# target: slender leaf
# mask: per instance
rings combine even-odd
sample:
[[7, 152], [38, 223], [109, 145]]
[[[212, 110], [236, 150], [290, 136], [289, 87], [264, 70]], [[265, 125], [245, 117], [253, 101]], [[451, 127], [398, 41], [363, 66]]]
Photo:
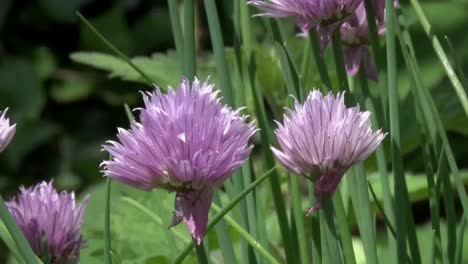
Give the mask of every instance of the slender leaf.
[[452, 84], [462, 105], [466, 115], [468, 116], [468, 98], [466, 92], [455, 71], [450, 63], [444, 50], [438, 38], [433, 31], [431, 26], [423, 11], [421, 6], [418, 0], [410, 0], [410, 1], [423, 28], [429, 39], [430, 39], [434, 49], [446, 72], [448, 77]]
[[195, 34], [195, 9], [194, 0], [184, 0], [184, 61], [184, 73], [185, 77], [192, 81], [196, 75], [197, 71], [196, 64], [196, 57]]
[[0, 195], [0, 218], [7, 229], [9, 233], [13, 239], [16, 245], [18, 250], [22, 256], [25, 261], [32, 264], [36, 263], [40, 263], [36, 256], [32, 250], [28, 242], [24, 236], [22, 232], [9, 212], [2, 197]]

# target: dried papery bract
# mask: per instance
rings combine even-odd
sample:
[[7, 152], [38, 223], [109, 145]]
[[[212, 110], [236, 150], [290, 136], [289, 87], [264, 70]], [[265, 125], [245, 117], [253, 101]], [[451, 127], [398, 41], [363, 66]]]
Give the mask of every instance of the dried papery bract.
[[249, 144], [249, 140], [256, 131], [254, 124], [246, 122], [247, 116], [240, 115], [241, 109], [235, 110], [221, 103], [218, 93], [208, 81], [201, 83], [197, 78], [191, 85], [185, 78], [176, 91], [170, 88], [166, 96], [158, 88], [154, 92], [143, 94], [144, 107], [139, 109], [140, 113], [139, 121], [133, 121], [129, 130], [119, 128], [117, 136], [118, 141], [108, 141], [104, 148], [113, 158], [103, 162], [105, 175], [122, 182], [143, 190], [151, 190], [155, 188], [161, 188], [176, 192], [175, 209], [171, 226], [184, 221], [196, 242], [200, 243], [205, 233], [209, 211], [215, 187], [222, 185], [228, 177], [248, 159], [253, 146]]
[[10, 201], [6, 203], [9, 210], [18, 225], [24, 234], [35, 254], [42, 259], [49, 257], [52, 264], [74, 264], [78, 263], [80, 250], [83, 245], [83, 238], [81, 233], [84, 211], [87, 205], [88, 197], [87, 196], [80, 205], [76, 205], [74, 192], [57, 192], [53, 186], [51, 182], [42, 182], [31, 188], [27, 188], [21, 187], [18, 195]]
[[6, 115], [8, 109], [3, 110], [5, 111], [0, 111], [0, 152], [2, 152], [8, 145], [14, 136], [16, 131], [16, 124], [11, 124], [10, 126], [10, 121]]
[[379, 145], [386, 135], [379, 130], [373, 133], [371, 126], [370, 112], [361, 112], [359, 106], [349, 108], [344, 105], [344, 93], [339, 93], [336, 97], [331, 93], [325, 96], [315, 89], [308, 96], [303, 105], [296, 101], [293, 111], [288, 109], [288, 113], [284, 115], [283, 123], [278, 122], [278, 127], [275, 132], [280, 148], [270, 147], [277, 159], [285, 166], [296, 174], [305, 176], [315, 181], [315, 192], [318, 202], [314, 207], [308, 210], [308, 214], [316, 209], [320, 209], [322, 197], [326, 194], [332, 194], [346, 171], [353, 165], [366, 159]]

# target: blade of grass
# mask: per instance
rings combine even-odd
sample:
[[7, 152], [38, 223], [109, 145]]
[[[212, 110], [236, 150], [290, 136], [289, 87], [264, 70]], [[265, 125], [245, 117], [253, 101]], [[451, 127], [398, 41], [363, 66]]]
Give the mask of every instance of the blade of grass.
[[437, 190], [435, 185], [434, 174], [434, 170], [432, 165], [430, 152], [430, 148], [427, 143], [424, 148], [424, 158], [426, 177], [428, 184], [429, 199], [431, 218], [432, 229], [434, 233], [434, 256], [435, 260], [439, 263], [445, 263], [442, 257], [443, 250], [441, 247], [442, 243], [441, 242], [440, 219], [439, 212], [440, 208], [439, 204], [440, 196]]
[[327, 228], [324, 227], [327, 225], [327, 221], [323, 212], [320, 212], [318, 215], [320, 223], [321, 228], [319, 232], [320, 232], [321, 255], [322, 262], [320, 263], [333, 263], [335, 262], [331, 262], [332, 258], [330, 254], [339, 254], [339, 252], [332, 252], [329, 250], [328, 239], [328, 233]]
[[354, 188], [351, 192], [351, 196], [354, 210], [356, 214], [356, 218], [364, 248], [366, 259], [366, 263], [378, 263], [375, 232], [375, 225], [374, 218], [371, 211], [366, 177], [365, 171], [362, 162], [354, 166], [350, 181], [354, 183]]
[[[383, 201], [386, 215], [388, 215], [389, 223], [393, 223], [394, 219], [392, 202], [393, 198], [390, 189], [390, 185], [387, 168], [387, 162], [384, 150], [384, 145], [380, 144], [376, 150], [377, 165], [383, 198]], [[360, 71], [360, 82], [364, 100], [365, 109], [372, 113], [371, 118], [373, 126], [373, 129], [377, 129], [383, 127], [382, 123], [378, 119], [376, 113], [376, 109], [371, 95], [369, 89], [367, 77], [364, 71]], [[395, 255], [392, 257], [396, 258], [396, 246], [395, 240], [391, 238], [390, 230], [387, 225], [388, 244], [389, 252]]]
[[[232, 218], [231, 218], [228, 214], [224, 215], [223, 220], [227, 223], [237, 232], [259, 253], [270, 263], [276, 264], [280, 263], [269, 253], [267, 249], [263, 248], [259, 242], [255, 240], [255, 238], [250, 235], [248, 231], [243, 228]], [[223, 210], [220, 207], [215, 204], [212, 204], [212, 208], [217, 212], [219, 213]]]
[[[238, 87], [233, 96], [234, 102], [236, 106], [248, 105], [247, 98], [253, 97], [249, 94], [251, 90], [249, 79], [248, 66], [244, 57], [244, 53], [242, 45], [241, 8], [241, 1], [232, 1], [234, 6], [233, 10], [234, 24], [234, 48], [237, 70], [235, 73], [233, 86]], [[257, 196], [257, 194], [262, 188], [258, 188], [246, 197], [245, 202], [241, 202], [239, 209], [245, 212], [248, 229], [259, 240], [263, 247], [269, 249], [268, 239], [266, 230], [264, 212], [262, 206], [262, 196]], [[242, 170], [242, 178], [237, 179], [243, 181], [238, 192], [232, 194], [229, 196], [233, 197], [238, 193], [246, 186], [250, 184], [255, 177], [254, 165], [252, 160], [249, 161], [249, 166], [244, 166]], [[248, 245], [245, 240], [241, 240], [242, 263], [249, 263], [249, 252], [254, 252]], [[264, 261], [255, 251], [257, 263], [262, 264]], [[238, 214], [236, 218], [241, 220], [240, 223], [243, 224], [242, 219]], [[233, 213], [239, 212], [238, 210]]]
[[459, 56], [458, 55], [448, 36], [444, 36], [445, 41], [449, 49], [450, 56], [456, 68], [456, 73], [460, 76], [460, 80], [463, 86], [466, 87], [468, 83], [468, 80], [467, 80], [462, 68]]
[[[389, 220], [389, 219], [384, 210], [384, 209], [380, 203], [372, 186], [373, 185], [368, 182], [367, 183], [368, 187], [372, 197], [379, 211], [382, 215], [383, 216], [387, 226], [388, 226], [389, 232], [391, 236], [393, 239], [394, 241], [396, 238], [396, 233], [395, 229]], [[414, 263], [409, 255], [406, 252], [406, 262], [404, 263]]]
[[455, 206], [455, 201], [451, 183], [449, 176], [449, 172], [447, 164], [447, 160], [444, 154], [440, 155], [437, 177], [442, 180], [442, 186], [446, 216], [447, 226], [447, 238], [446, 253], [448, 257], [448, 263], [455, 263], [456, 244], [457, 242], [456, 228], [457, 224]]
[[[265, 149], [263, 157], [266, 167], [272, 167], [276, 164], [272, 152], [267, 150], [273, 141], [271, 133], [272, 129], [270, 127], [266, 113], [266, 109], [263, 101], [263, 97], [260, 90], [256, 84], [256, 63], [254, 55], [252, 51], [252, 36], [250, 24], [250, 16], [246, 1], [241, 1], [241, 14], [242, 38], [244, 45], [244, 50], [247, 62], [249, 75], [248, 84], [251, 89], [254, 103], [255, 111], [260, 129], [262, 147]], [[269, 179], [271, 191], [276, 209], [276, 214], [278, 221], [285, 251], [285, 254], [288, 261], [293, 259], [291, 245], [290, 231], [284, 201], [281, 190], [280, 183], [279, 174], [276, 173]]]
[[119, 50], [102, 35], [80, 12], [76, 12], [77, 15], [80, 19], [98, 38], [115, 54], [128, 64], [146, 80], [149, 85], [156, 84], [148, 75], [132, 62], [130, 58], [129, 58], [123, 53]]
[[[418, 67], [414, 53], [414, 49], [409, 32], [405, 30], [407, 34], [403, 34], [404, 38], [404, 44], [402, 44], [402, 49], [409, 48], [409, 60], [415, 73], [413, 75], [416, 80], [416, 84], [414, 87], [419, 95], [416, 99], [420, 100], [421, 106], [425, 102], [427, 102], [430, 113], [428, 114], [431, 118], [432, 122], [434, 123], [441, 141], [451, 171], [455, 180], [458, 193], [464, 211], [468, 212], [468, 197], [465, 190], [464, 183], [460, 175], [459, 169], [452, 150], [440, 116], [433, 100], [427, 88], [423, 84], [421, 77], [420, 71]], [[468, 214], [464, 214], [464, 217], [468, 218]]]
[[[259, 240], [258, 230], [257, 223], [257, 216], [261, 216], [261, 222], [265, 221], [263, 215], [264, 214], [257, 214], [256, 210], [257, 210], [255, 202], [256, 194], [256, 190], [254, 190], [245, 197], [246, 207], [247, 212], [246, 217], [247, 215], [248, 231], [255, 239]], [[251, 162], [242, 167], [243, 184], [246, 186], [250, 185], [252, 182], [252, 175]], [[262, 262], [259, 255], [255, 252], [258, 262]], [[262, 246], [267, 245], [269, 244], [262, 244]]]
[[324, 86], [324, 90], [327, 91], [332, 90], [332, 86], [330, 77], [323, 57], [321, 53], [320, 42], [317, 32], [314, 28], [309, 31], [309, 38], [311, 43], [312, 50], [314, 57], [315, 62], [322, 82], [323, 82]]
[[2, 240], [13, 255], [19, 264], [20, 263], [24, 263], [25, 261], [22, 256], [22, 255], [17, 247], [15, 242], [9, 233], [6, 227], [3, 223], [4, 222], [0, 221], [0, 239]]
[[105, 205], [104, 226], [104, 263], [106, 264], [110, 264], [112, 263], [111, 252], [111, 248], [110, 227], [110, 204], [111, 182], [111, 178], [107, 176], [106, 183], [106, 198]]
[[304, 226], [304, 211], [302, 210], [301, 199], [301, 193], [299, 185], [299, 180], [297, 176], [290, 176], [290, 187], [291, 191], [292, 207], [294, 220], [296, 227], [298, 239], [299, 249], [299, 254], [301, 263], [306, 264], [310, 262], [310, 259], [308, 255], [306, 234]]
[[398, 263], [405, 263], [406, 259], [406, 249], [407, 227], [405, 210], [397, 209], [397, 208], [403, 208], [408, 205], [405, 204], [404, 189], [406, 189], [406, 184], [404, 176], [404, 170], [400, 153], [400, 137], [399, 114], [397, 76], [397, 71], [395, 39], [395, 12], [393, 4], [393, 0], [386, 0], [386, 10], [387, 32], [386, 36], [387, 50], [387, 68], [389, 103], [390, 136], [391, 142], [392, 163], [394, 175], [395, 210], [396, 226], [397, 252]]
[[10, 234], [14, 241], [18, 250], [21, 254], [24, 260], [29, 264], [40, 263], [31, 248], [28, 242], [24, 236], [23, 233], [17, 225], [15, 221], [9, 212], [2, 197], [0, 195], [0, 218], [7, 229], [9, 234]]
[[371, 46], [377, 63], [376, 63], [379, 69], [383, 69], [385, 63], [380, 45], [380, 41], [376, 24], [375, 14], [373, 4], [374, 3], [370, 0], [364, 0], [364, 5], [366, 13], [367, 21], [369, 29], [369, 33], [371, 40]]
[[[310, 67], [310, 58], [312, 49], [311, 48], [309, 36], [307, 36], [307, 38], [305, 42], [304, 41], [303, 55], [303, 59], [301, 64], [300, 77], [301, 81], [305, 84], [309, 77], [309, 72], [311, 72]], [[309, 91], [311, 87], [306, 86], [305, 95]]]
[[468, 98], [464, 88], [450, 62], [438, 38], [433, 31], [431, 26], [427, 18], [424, 13], [420, 4], [418, 0], [410, 0], [411, 3], [422, 26], [426, 34], [431, 41], [433, 47], [447, 74], [448, 77], [452, 84], [466, 114], [468, 117]]
[[371, 183], [369, 182], [367, 182], [368, 187], [372, 197], [380, 213], [381, 213], [385, 220], [387, 226], [390, 231], [390, 232], [394, 239], [396, 238], [396, 233], [395, 229], [390, 221], [390, 220], [381, 204], [380, 203], [374, 190]]
[[[248, 194], [258, 185], [274, 173], [276, 169], [276, 165], [260, 177], [256, 179], [253, 183], [248, 186], [240, 193], [226, 206], [209, 221], [206, 233], [210, 230], [230, 211]], [[175, 261], [175, 263], [181, 263], [190, 252], [193, 248], [193, 244], [189, 244], [182, 252], [179, 256]]]
[[182, 31], [178, 8], [178, 0], [168, 0], [168, 4], [171, 23], [172, 32], [174, 39], [175, 44], [177, 53], [177, 55], [179, 58], [180, 67], [183, 68], [182, 66], [184, 61], [184, 41]]
[[[379, 76], [379, 80], [386, 80], [385, 64], [385, 60], [384, 56], [383, 51], [380, 44], [380, 40], [376, 23], [375, 13], [375, 9], [373, 5], [375, 1], [368, 0], [364, 0], [364, 6], [366, 11], [366, 15], [369, 29], [369, 33], [371, 41], [371, 45], [376, 63], [378, 70]], [[387, 112], [387, 88], [384, 82], [380, 81], [378, 84], [381, 107], [383, 115], [382, 122], [381, 121], [378, 127], [387, 128], [387, 119], [388, 121]], [[365, 64], [361, 64], [361, 65], [365, 66]]]
[[349, 228], [348, 219], [345, 210], [342, 197], [340, 190], [337, 190], [333, 197], [333, 203], [335, 210], [337, 223], [340, 236], [339, 237], [340, 239], [345, 261], [348, 264], [355, 264], [356, 262], [352, 241], [350, 232]]
[[[338, 79], [339, 85], [336, 89], [332, 89], [336, 92], [340, 90], [350, 91], [345, 67], [344, 58], [341, 39], [341, 34], [339, 30], [335, 30], [332, 36], [332, 44], [333, 52], [335, 63], [336, 71]], [[351, 97], [346, 97], [349, 98]]]
[[194, 0], [184, 0], [184, 61], [184, 73], [185, 77], [192, 81], [193, 81], [197, 71], [196, 68], [196, 58], [195, 35], [195, 9]]
[[[322, 249], [321, 236], [320, 219], [320, 215], [319, 217], [320, 212], [316, 212], [318, 213], [312, 214], [309, 217], [311, 218], [312, 236], [312, 262], [315, 263], [322, 263]], [[314, 189], [315, 189], [313, 181], [309, 181], [309, 198], [311, 206], [316, 204], [316, 198], [314, 194]]]
[[458, 239], [456, 251], [456, 257], [455, 259], [457, 264], [462, 264], [463, 260], [464, 243], [466, 226], [467, 224], [467, 218], [465, 217], [463, 217], [459, 228]]
[[327, 247], [328, 247], [328, 254], [330, 258], [331, 262], [329, 263], [343, 263], [342, 254], [339, 245], [339, 241], [338, 234], [336, 229], [334, 208], [331, 195], [324, 195], [323, 200], [323, 207], [322, 209], [324, 217], [320, 220], [324, 220], [323, 225], [325, 230]]
[[204, 0], [204, 3], [207, 15], [209, 29], [215, 60], [217, 70], [221, 85], [222, 94], [225, 101], [228, 105], [233, 105], [233, 99], [230, 76], [227, 62], [224, 50], [224, 45], [216, 4], [214, 0]]

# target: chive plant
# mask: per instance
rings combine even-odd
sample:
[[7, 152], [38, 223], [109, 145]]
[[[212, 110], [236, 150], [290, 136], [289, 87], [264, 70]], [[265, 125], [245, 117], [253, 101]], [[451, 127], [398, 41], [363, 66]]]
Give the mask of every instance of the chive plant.
[[[136, 120], [126, 105], [130, 130], [119, 129], [118, 141], [110, 141], [103, 146], [111, 155], [103, 164], [107, 180], [103, 247], [104, 263], [112, 263], [111, 234], [111, 178], [143, 190], [161, 188], [176, 192], [172, 226], [184, 221], [192, 237], [173, 230], [168, 231], [168, 241], [182, 240], [186, 245], [173, 261], [182, 264], [189, 254], [195, 254], [199, 263], [215, 263], [220, 253], [225, 263], [423, 263], [426, 259], [422, 253], [412, 209], [402, 150], [402, 124], [400, 100], [399, 73], [408, 73], [419, 138], [417, 152], [421, 154], [429, 200], [430, 223], [433, 231], [430, 260], [434, 263], [463, 263], [463, 236], [468, 218], [468, 200], [463, 180], [440, 113], [428, 88], [424, 83], [407, 18], [395, 0], [274, 0], [232, 1], [230, 8], [219, 9], [220, 1], [168, 0], [170, 19], [182, 82], [176, 90], [160, 87], [142, 97], [145, 104]], [[0, 196], [0, 236], [20, 263], [62, 264], [48, 254], [38, 254], [29, 234], [20, 228], [26, 224], [13, 217], [19, 215], [5, 206]], [[463, 83], [448, 58], [418, 0], [409, 1], [447, 74], [463, 110], [468, 113], [468, 101]], [[196, 77], [199, 64], [197, 51], [200, 14], [205, 14], [216, 70], [216, 88], [209, 80], [202, 83]], [[284, 84], [277, 92], [286, 98], [284, 116], [273, 116], [265, 99], [266, 88], [260, 82], [262, 67], [279, 67]], [[81, 21], [115, 54], [123, 60], [152, 87], [158, 85], [150, 79], [147, 71], [112, 45], [78, 12]], [[228, 56], [226, 36], [220, 19], [229, 10], [233, 31], [233, 57]], [[165, 224], [155, 213], [130, 197], [123, 200], [159, 225]], [[6, 126], [0, 118], [0, 153], [15, 134], [8, 122]], [[258, 58], [258, 49], [272, 48], [277, 65], [264, 65]], [[371, 184], [367, 176], [373, 172], [366, 159], [375, 152], [378, 185]], [[291, 34], [283, 17], [293, 17], [297, 30]], [[460, 223], [455, 204], [457, 197], [463, 210]], [[209, 243], [207, 236], [217, 239], [218, 251]], [[246, 105], [250, 118], [235, 110]], [[378, 237], [386, 233], [386, 243], [380, 246]], [[377, 218], [383, 219], [385, 230], [377, 226]], [[263, 27], [264, 32], [258, 39], [256, 27]], [[81, 246], [77, 245], [71, 256], [77, 257]], [[300, 52], [290, 42], [300, 42]], [[440, 216], [441, 208], [445, 209], [445, 219]], [[362, 244], [363, 254], [355, 250]], [[310, 81], [317, 75], [318, 83]], [[442, 233], [444, 221], [447, 231]], [[255, 146], [255, 157], [250, 155]], [[380, 198], [375, 192], [380, 187]]]

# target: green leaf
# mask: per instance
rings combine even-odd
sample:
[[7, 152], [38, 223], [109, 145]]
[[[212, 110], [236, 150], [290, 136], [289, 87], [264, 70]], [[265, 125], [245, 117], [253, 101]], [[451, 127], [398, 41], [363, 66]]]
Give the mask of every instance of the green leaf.
[[77, 101], [84, 98], [88, 97], [93, 92], [94, 88], [93, 84], [93, 80], [89, 79], [80, 78], [72, 76], [65, 76], [60, 82], [53, 85], [51, 89], [51, 95], [54, 100], [61, 103], [67, 103]]
[[[146, 80], [142, 78], [140, 74], [124, 61], [115, 56], [96, 52], [76, 52], [71, 54], [71, 59], [76, 62], [94, 67], [95, 68], [110, 72], [110, 77], [117, 77], [127, 81], [134, 81], [142, 83], [146, 83]], [[169, 85], [173, 86], [176, 85], [180, 78], [180, 69], [175, 57], [171, 52], [170, 55], [153, 54], [151, 58], [145, 57], [137, 57], [132, 59], [132, 62], [144, 71], [147, 75], [161, 86], [166, 87]]]

